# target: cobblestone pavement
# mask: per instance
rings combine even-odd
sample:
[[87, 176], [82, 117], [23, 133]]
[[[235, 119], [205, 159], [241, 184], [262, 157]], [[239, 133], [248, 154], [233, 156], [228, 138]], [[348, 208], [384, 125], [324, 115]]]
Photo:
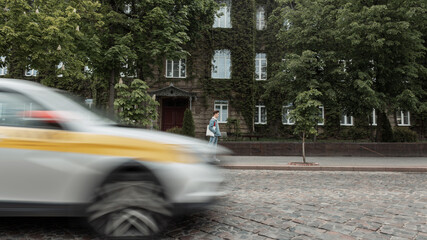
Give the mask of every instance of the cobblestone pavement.
[[[306, 239], [390, 239], [394, 240], [405, 239], [427, 240], [427, 174], [423, 173], [340, 172], [313, 172], [249, 170], [223, 170], [227, 183], [228, 195], [223, 197], [206, 211], [175, 219], [160, 239]], [[97, 239], [80, 221], [63, 218], [34, 219], [26, 218], [0, 218], [0, 239]]]
[[409, 239], [427, 239], [427, 174], [402, 173], [356, 172], [300, 172], [247, 170], [233, 171], [229, 170], [224, 172], [226, 177], [230, 194], [212, 207], [204, 214], [196, 214], [173, 227], [174, 229], [166, 234], [164, 239], [172, 238], [191, 239], [296, 239]]

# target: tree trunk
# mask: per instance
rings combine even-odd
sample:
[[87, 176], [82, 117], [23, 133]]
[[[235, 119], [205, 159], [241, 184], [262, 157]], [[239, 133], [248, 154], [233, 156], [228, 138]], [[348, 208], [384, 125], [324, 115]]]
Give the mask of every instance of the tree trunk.
[[303, 162], [306, 163], [305, 150], [305, 131], [303, 132], [302, 143], [302, 150]]
[[379, 142], [392, 142], [393, 140], [393, 134], [391, 126], [386, 112], [378, 111], [378, 119], [377, 126], [376, 141]]
[[114, 107], [115, 91], [114, 86], [115, 88], [115, 73], [114, 68], [111, 72], [109, 84], [109, 93], [108, 110], [109, 114], [113, 115], [114, 113]]

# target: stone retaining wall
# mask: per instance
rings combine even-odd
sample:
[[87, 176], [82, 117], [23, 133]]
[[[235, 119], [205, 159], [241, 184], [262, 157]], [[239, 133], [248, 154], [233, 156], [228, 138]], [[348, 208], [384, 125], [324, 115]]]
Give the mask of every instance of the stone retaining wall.
[[[306, 143], [306, 156], [344, 156], [367, 157], [427, 157], [427, 143]], [[220, 142], [220, 145], [224, 146], [232, 150], [235, 155], [250, 156], [301, 156], [301, 143], [264, 142]]]

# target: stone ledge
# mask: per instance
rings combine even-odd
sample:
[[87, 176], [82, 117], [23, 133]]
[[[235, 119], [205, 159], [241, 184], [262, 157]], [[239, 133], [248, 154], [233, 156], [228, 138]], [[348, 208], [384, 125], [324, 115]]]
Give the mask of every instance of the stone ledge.
[[320, 163], [310, 162], [292, 162], [288, 163], [289, 165], [300, 166], [318, 166], [319, 164]]
[[[365, 157], [427, 157], [427, 143], [306, 143], [306, 156], [342, 156]], [[220, 142], [219, 144], [228, 148], [233, 151], [235, 155], [244, 156], [301, 156], [301, 143], [267, 142]]]
[[238, 170], [274, 170], [297, 171], [349, 171], [372, 172], [412, 172], [423, 173], [427, 172], [427, 167], [359, 167], [345, 166], [347, 167], [331, 166], [324, 167], [320, 166], [301, 166], [279, 165], [221, 165], [220, 167], [225, 169]]

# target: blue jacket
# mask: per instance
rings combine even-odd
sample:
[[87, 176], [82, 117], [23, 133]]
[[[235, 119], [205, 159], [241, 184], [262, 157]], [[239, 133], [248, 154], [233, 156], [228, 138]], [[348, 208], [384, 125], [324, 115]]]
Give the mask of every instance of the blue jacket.
[[[209, 123], [209, 130], [214, 133], [215, 138], [216, 137], [221, 136], [220, 129], [219, 130], [218, 120], [212, 117]], [[215, 125], [216, 129], [213, 128]]]

